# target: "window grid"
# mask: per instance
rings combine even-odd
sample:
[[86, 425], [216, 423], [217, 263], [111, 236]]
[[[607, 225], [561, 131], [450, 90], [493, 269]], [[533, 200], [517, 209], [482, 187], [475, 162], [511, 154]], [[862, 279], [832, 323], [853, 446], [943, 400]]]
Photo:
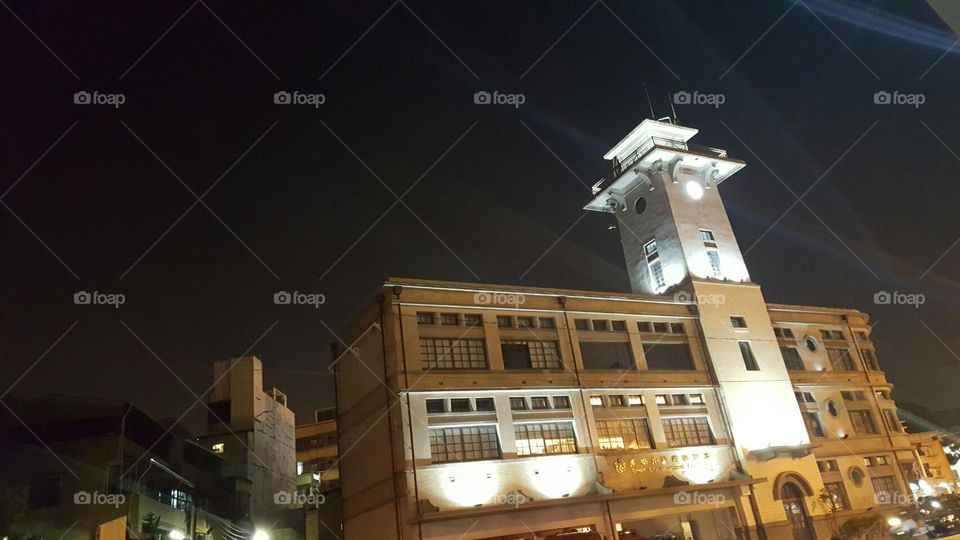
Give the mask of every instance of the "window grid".
[[422, 363], [426, 368], [435, 369], [486, 369], [488, 366], [483, 339], [455, 339], [433, 338], [420, 338], [420, 350]]
[[430, 428], [430, 438], [432, 461], [436, 463], [466, 461], [489, 459], [498, 459], [502, 456], [495, 426], [471, 426], [469, 427], [445, 428]]
[[554, 341], [536, 341], [514, 340], [503, 340], [501, 343], [509, 345], [527, 345], [531, 369], [558, 369], [562, 367], [559, 353], [558, 342]]
[[615, 450], [624, 449], [631, 450], [651, 448], [648, 424], [646, 417], [636, 419], [597, 421], [598, 440], [600, 449], [607, 450]]
[[707, 254], [711, 269], [711, 271], [714, 277], [720, 277], [722, 276], [719, 253], [716, 249], [708, 249]]
[[514, 425], [517, 451], [517, 456], [536, 455], [567, 454], [577, 453], [577, 449], [572, 422], [557, 422], [553, 423], [519, 424]]
[[869, 411], [849, 411], [850, 420], [853, 426], [854, 432], [860, 435], [876, 434], [877, 430], [872, 417]]
[[684, 418], [667, 418], [663, 420], [663, 426], [668, 445], [670, 447], [678, 447], [712, 445], [714, 442], [706, 417], [688, 417]]
[[893, 476], [880, 476], [872, 478], [872, 483], [876, 495], [875, 499], [878, 504], [894, 504], [897, 500], [898, 491]]
[[827, 349], [828, 355], [832, 366], [835, 371], [856, 371], [850, 352], [846, 349]]

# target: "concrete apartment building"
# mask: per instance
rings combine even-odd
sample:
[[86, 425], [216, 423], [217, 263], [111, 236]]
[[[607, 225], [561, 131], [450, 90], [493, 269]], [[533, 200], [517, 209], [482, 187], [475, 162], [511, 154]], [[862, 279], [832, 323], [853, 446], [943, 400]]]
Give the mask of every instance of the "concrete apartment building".
[[585, 208], [616, 216], [633, 293], [612, 293], [389, 278], [344, 337], [349, 350], [335, 350], [344, 539], [626, 539], [667, 535], [698, 540], [745, 538], [800, 540], [831, 537], [831, 522], [869, 513], [885, 517], [910, 500], [907, 470], [926, 476], [919, 456], [897, 418], [895, 403], [871, 341], [868, 315], [857, 310], [767, 303], [758, 285], [752, 282], [716, 187], [745, 165], [722, 151], [689, 143], [697, 130], [665, 121], [645, 120], [604, 156], [613, 163], [614, 176], [598, 184]]
[[282, 512], [286, 506], [277, 503], [276, 495], [296, 493], [295, 415], [287, 406], [286, 396], [275, 388], [264, 390], [262, 361], [254, 355], [215, 362], [214, 367], [215, 384], [208, 397], [209, 412], [207, 434], [200, 438], [201, 443], [223, 458], [222, 474], [238, 483], [238, 490], [246, 494], [244, 514], [255, 526], [269, 528], [278, 512]]
[[339, 540], [341, 533], [336, 411], [333, 407], [314, 411], [315, 422], [296, 426], [297, 492], [298, 496], [297, 505], [302, 506], [304, 513], [304, 540]]

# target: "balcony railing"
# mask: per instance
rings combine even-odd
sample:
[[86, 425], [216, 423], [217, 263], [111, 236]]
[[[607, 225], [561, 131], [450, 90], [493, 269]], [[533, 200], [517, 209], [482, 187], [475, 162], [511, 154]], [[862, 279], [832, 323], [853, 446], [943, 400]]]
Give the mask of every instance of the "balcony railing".
[[613, 180], [618, 178], [635, 163], [639, 161], [648, 153], [656, 147], [663, 148], [686, 151], [691, 151], [707, 155], [711, 155], [721, 158], [726, 158], [727, 154], [725, 150], [693, 144], [689, 144], [683, 141], [663, 138], [659, 137], [650, 137], [637, 148], [633, 151], [621, 159], [615, 158], [613, 161]]

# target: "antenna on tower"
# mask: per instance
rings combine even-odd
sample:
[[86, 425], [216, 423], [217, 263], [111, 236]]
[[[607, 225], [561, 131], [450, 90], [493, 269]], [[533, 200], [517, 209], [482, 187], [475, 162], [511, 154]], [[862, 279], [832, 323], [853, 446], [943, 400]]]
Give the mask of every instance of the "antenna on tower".
[[674, 102], [671, 98], [671, 97], [668, 93], [668, 102], [670, 105], [672, 113], [673, 119], [673, 123], [678, 126], [678, 121], [675, 109]]
[[656, 117], [649, 94], [649, 93], [646, 85], [644, 81], [643, 86], [650, 111], [651, 115], [650, 117], [651, 119], [655, 119]]

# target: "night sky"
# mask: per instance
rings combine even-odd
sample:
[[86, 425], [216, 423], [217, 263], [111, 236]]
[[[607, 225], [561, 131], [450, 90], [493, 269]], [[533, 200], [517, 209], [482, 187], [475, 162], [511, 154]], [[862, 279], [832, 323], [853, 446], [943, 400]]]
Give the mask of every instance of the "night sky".
[[[720, 188], [752, 276], [770, 302], [858, 308], [872, 314], [881, 365], [896, 386], [894, 398], [938, 409], [960, 408], [953, 384], [960, 374], [957, 283], [960, 200], [959, 49], [947, 27], [924, 2], [549, 2], [315, 2], [293, 5], [270, 2], [67, 3], [7, 1], [0, 10], [0, 190], [0, 255], [1, 259], [0, 388], [132, 400], [157, 417], [178, 417], [211, 385], [213, 361], [247, 353], [264, 359], [267, 383], [285, 390], [302, 422], [312, 408], [333, 405], [332, 378], [326, 369], [333, 334], [388, 276], [623, 292], [630, 290], [612, 216], [582, 212], [591, 184], [610, 172], [601, 155], [650, 113], [644, 83], [658, 117], [670, 115], [669, 96], [677, 91], [724, 96], [722, 105], [677, 105], [679, 122], [701, 130], [693, 142], [723, 148], [748, 166]], [[324, 294], [327, 302], [319, 308], [273, 304], [277, 290]], [[74, 305], [77, 291], [122, 293], [123, 306]], [[873, 304], [878, 290], [926, 295], [922, 306]], [[477, 91], [524, 94], [523, 105], [476, 105]], [[277, 91], [324, 94], [323, 105], [277, 105]], [[78, 92], [123, 95], [123, 105], [73, 103]], [[877, 91], [924, 97], [920, 105], [874, 103]], [[203, 408], [197, 405], [186, 421], [195, 428]]]

